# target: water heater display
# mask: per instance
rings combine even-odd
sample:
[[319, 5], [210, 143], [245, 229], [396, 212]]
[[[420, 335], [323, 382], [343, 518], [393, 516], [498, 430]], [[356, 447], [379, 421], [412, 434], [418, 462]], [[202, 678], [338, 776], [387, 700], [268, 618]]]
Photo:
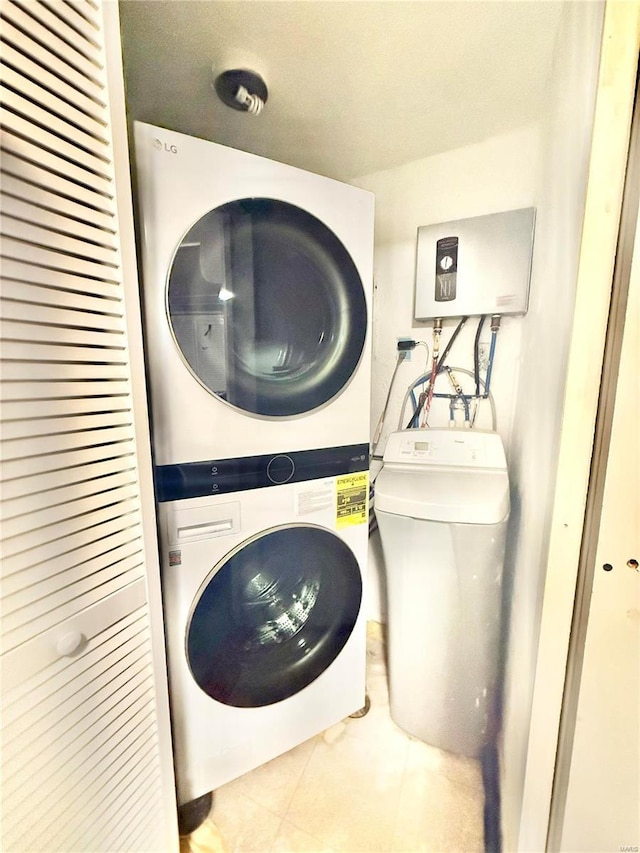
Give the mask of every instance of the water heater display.
[[418, 228], [416, 278], [415, 315], [417, 320], [485, 314], [523, 314], [527, 311], [535, 216], [535, 208], [526, 208], [422, 227]]
[[437, 241], [436, 246], [435, 302], [446, 302], [455, 299], [456, 295], [457, 262], [458, 252], [458, 237], [446, 237]]

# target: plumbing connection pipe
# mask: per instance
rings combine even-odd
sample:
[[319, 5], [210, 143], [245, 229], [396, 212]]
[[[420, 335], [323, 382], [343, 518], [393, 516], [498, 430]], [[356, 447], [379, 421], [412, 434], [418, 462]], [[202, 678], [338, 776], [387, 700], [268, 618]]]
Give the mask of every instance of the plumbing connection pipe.
[[487, 399], [490, 389], [490, 385], [496, 346], [497, 336], [500, 326], [500, 315], [492, 315], [491, 320], [491, 339], [488, 365], [485, 380], [485, 384], [483, 397]]

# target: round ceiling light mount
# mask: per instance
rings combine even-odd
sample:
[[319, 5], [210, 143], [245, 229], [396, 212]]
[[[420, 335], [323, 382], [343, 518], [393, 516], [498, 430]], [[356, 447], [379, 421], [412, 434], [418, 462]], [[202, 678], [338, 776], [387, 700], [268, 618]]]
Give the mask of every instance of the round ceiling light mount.
[[232, 68], [224, 71], [216, 76], [214, 83], [214, 88], [220, 100], [228, 106], [236, 110], [246, 112], [252, 115], [258, 115], [262, 110], [268, 98], [268, 90], [265, 81], [257, 72], [242, 68]]

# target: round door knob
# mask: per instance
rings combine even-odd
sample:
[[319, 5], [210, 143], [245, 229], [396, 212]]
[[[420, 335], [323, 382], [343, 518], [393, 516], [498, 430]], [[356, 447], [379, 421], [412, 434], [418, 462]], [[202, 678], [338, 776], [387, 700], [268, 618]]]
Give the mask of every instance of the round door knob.
[[85, 636], [80, 632], [74, 631], [63, 635], [58, 640], [56, 646], [56, 650], [60, 656], [70, 656], [74, 654], [86, 640]]

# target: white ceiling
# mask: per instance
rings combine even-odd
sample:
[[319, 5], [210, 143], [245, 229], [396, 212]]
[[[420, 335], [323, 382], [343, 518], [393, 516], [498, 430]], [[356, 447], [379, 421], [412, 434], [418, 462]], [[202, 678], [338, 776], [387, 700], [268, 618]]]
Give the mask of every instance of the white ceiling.
[[[543, 0], [524, 2], [397, 0], [293, 0], [125, 0], [120, 4], [129, 117], [205, 138], [343, 180], [384, 169], [481, 140], [536, 120], [540, 116], [551, 69], [551, 56], [562, 3]], [[228, 57], [254, 55], [269, 87], [269, 101], [257, 118], [222, 105], [213, 91], [212, 63], [219, 71], [225, 69]]]

